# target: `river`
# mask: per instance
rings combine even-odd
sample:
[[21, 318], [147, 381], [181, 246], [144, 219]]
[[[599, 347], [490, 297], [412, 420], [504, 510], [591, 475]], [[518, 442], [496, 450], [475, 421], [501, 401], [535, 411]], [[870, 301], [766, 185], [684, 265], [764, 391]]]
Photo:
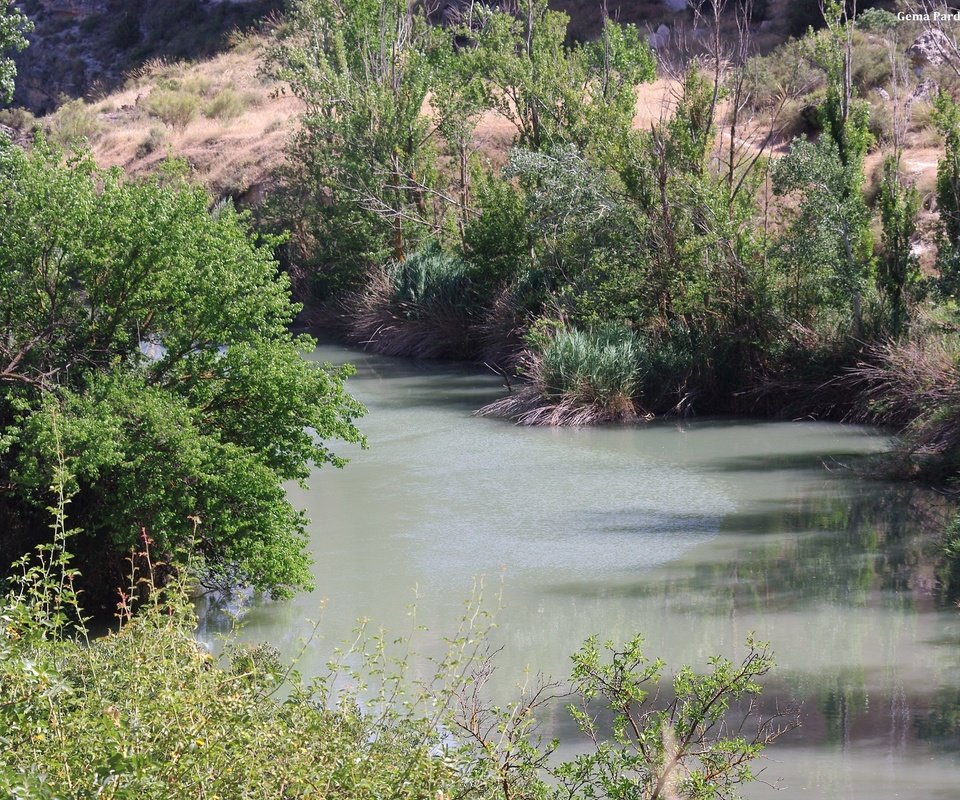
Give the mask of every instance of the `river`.
[[[933, 496], [917, 489], [864, 479], [865, 460], [889, 447], [889, 439], [869, 429], [827, 423], [701, 420], [583, 429], [522, 428], [470, 413], [504, 392], [501, 379], [471, 367], [387, 359], [324, 344], [313, 356], [316, 360], [358, 365], [348, 389], [370, 409], [360, 426], [370, 441], [369, 451], [339, 450], [353, 459], [344, 470], [321, 469], [305, 489], [290, 487], [292, 499], [309, 513], [316, 590], [287, 602], [257, 601], [245, 612], [241, 638], [272, 643], [290, 657], [318, 619], [319, 632], [300, 657], [299, 670], [317, 674], [360, 616], [399, 634], [410, 629], [409, 607], [415, 600], [423, 653], [440, 652], [442, 635], [452, 632], [476, 579], [482, 576], [487, 596], [503, 591], [495, 640], [503, 645], [492, 690], [505, 696], [528, 672], [563, 677], [569, 672], [569, 656], [590, 633], [619, 641], [641, 631], [648, 652], [669, 662], [703, 664], [709, 655], [742, 656], [748, 632], [772, 643], [778, 666], [765, 682], [764, 705], [801, 702], [802, 726], [767, 749], [762, 779], [745, 793], [750, 798], [957, 798], [960, 794], [960, 611], [940, 596], [933, 531], [942, 520]], [[211, 606], [201, 616], [200, 637], [211, 640], [224, 625], [223, 615]], [[551, 713], [547, 732], [574, 737], [572, 725]]]

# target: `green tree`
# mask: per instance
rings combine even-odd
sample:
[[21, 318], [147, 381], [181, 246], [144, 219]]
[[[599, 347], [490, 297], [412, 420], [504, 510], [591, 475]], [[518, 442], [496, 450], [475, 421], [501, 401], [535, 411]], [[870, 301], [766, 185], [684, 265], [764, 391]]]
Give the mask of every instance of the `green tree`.
[[820, 309], [827, 308], [845, 310], [854, 306], [865, 285], [864, 237], [871, 217], [860, 193], [850, 193], [848, 168], [842, 162], [836, 142], [826, 135], [815, 143], [802, 139], [794, 140], [788, 153], [775, 164], [773, 171], [773, 191], [780, 196], [794, 195], [799, 199], [796, 211], [785, 235], [777, 242], [775, 254], [781, 270], [784, 306], [790, 315], [804, 324], [810, 323]]
[[634, 25], [619, 25], [605, 17], [602, 36], [595, 42], [571, 46], [567, 44], [568, 16], [548, 9], [546, 0], [526, 0], [517, 16], [498, 12], [487, 16], [475, 41], [483, 61], [488, 103], [517, 128], [517, 145], [537, 152], [570, 143], [582, 151], [605, 153], [612, 158], [624, 136], [629, 132], [635, 111], [635, 86], [655, 78], [655, 59], [640, 31]]
[[422, 111], [430, 87], [441, 42], [450, 47], [449, 36], [429, 26], [421, 9], [403, 0], [294, 0], [286, 23], [279, 30], [268, 55], [272, 70], [306, 106], [301, 129], [290, 145], [287, 181], [291, 201], [284, 206], [301, 228], [306, 248], [321, 270], [326, 270], [328, 290], [357, 283], [365, 268], [391, 257], [399, 261], [427, 235], [441, 231], [448, 206], [437, 198], [439, 176], [429, 123]]
[[[473, 179], [478, 171], [474, 163], [479, 147], [475, 131], [482, 115], [488, 109], [483, 72], [483, 60], [474, 47], [457, 48], [444, 46], [435, 51], [435, 67], [429, 101], [444, 156], [449, 160], [450, 168], [444, 182], [446, 194], [440, 199], [456, 207], [457, 232], [463, 244], [469, 222], [477, 213], [473, 206]], [[471, 32], [468, 28], [458, 30], [455, 36], [469, 36]]]
[[819, 110], [824, 134], [815, 144], [795, 139], [788, 154], [777, 163], [773, 173], [774, 192], [779, 195], [798, 194], [799, 208], [786, 235], [778, 245], [790, 311], [803, 322], [809, 322], [817, 307], [824, 305], [839, 309], [850, 308], [855, 334], [863, 332], [862, 296], [873, 268], [870, 216], [863, 197], [864, 159], [872, 140], [869, 130], [869, 106], [856, 98], [852, 81], [852, 46], [853, 24], [843, 3], [832, 0], [823, 8], [828, 30], [813, 39], [807, 55], [824, 69], [827, 79], [826, 96]]
[[907, 320], [907, 302], [910, 289], [918, 282], [920, 275], [916, 259], [911, 250], [910, 239], [916, 228], [916, 215], [919, 209], [920, 200], [919, 193], [914, 187], [905, 185], [900, 174], [897, 157], [891, 156], [884, 161], [883, 174], [878, 200], [882, 227], [883, 256], [878, 265], [877, 279], [879, 287], [889, 304], [891, 333], [896, 337], [901, 333]]
[[862, 298], [863, 286], [871, 270], [872, 243], [868, 218], [860, 211], [865, 205], [862, 195], [865, 155], [874, 138], [869, 131], [869, 104], [856, 98], [853, 82], [853, 41], [854, 25], [849, 8], [840, 0], [828, 0], [823, 7], [827, 28], [824, 36], [815, 40], [814, 50], [827, 75], [827, 96], [820, 108], [822, 124], [836, 145], [839, 158], [844, 170], [845, 183], [837, 196], [839, 203], [849, 208], [848, 225], [841, 226], [844, 261], [839, 270], [851, 296], [851, 306], [855, 332], [862, 330]]
[[0, 105], [9, 102], [12, 96], [14, 88], [14, 79], [16, 75], [16, 66], [12, 58], [2, 55], [7, 51], [12, 50], [17, 51], [22, 50], [28, 45], [24, 34], [31, 30], [32, 26], [27, 17], [14, 7], [12, 0], [6, 0], [0, 4]]
[[960, 289], [960, 107], [947, 93], [941, 92], [935, 102], [935, 122], [945, 141], [944, 156], [938, 163], [937, 180], [937, 201], [940, 218], [941, 233], [937, 264], [940, 274], [939, 286], [944, 294], [955, 297]]
[[83, 529], [82, 561], [90, 568], [148, 538], [164, 558], [190, 546], [203, 575], [222, 583], [245, 583], [282, 593], [309, 584], [303, 515], [290, 506], [281, 482], [307, 478], [311, 464], [343, 464], [326, 446], [327, 439], [361, 440], [352, 421], [363, 409], [342, 390], [347, 369], [316, 368], [301, 357], [314, 343], [288, 332], [295, 311], [286, 280], [271, 257], [272, 238], [255, 245], [246, 219], [227, 204], [210, 214], [207, 194], [171, 174], [140, 183], [124, 182], [119, 173], [98, 171], [86, 156], [65, 162], [40, 141], [30, 155], [11, 147], [0, 155], [0, 470], [3, 482], [0, 504], [20, 519], [36, 541], [48, 527], [31, 512], [50, 506], [49, 485], [62, 456], [69, 474], [73, 524]]

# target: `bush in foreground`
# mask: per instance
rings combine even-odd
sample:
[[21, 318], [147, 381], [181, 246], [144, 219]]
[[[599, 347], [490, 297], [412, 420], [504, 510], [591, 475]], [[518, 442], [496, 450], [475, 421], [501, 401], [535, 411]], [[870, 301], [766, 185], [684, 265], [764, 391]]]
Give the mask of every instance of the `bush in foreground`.
[[[467, 609], [462, 627], [422, 681], [410, 677], [410, 645], [359, 632], [355, 645], [335, 658], [328, 673], [307, 684], [268, 647], [228, 646], [220, 663], [192, 638], [195, 620], [181, 584], [153, 593], [138, 614], [130, 614], [129, 598], [121, 602], [121, 628], [94, 641], [88, 640], [77, 609], [60, 500], [54, 547], [43, 548], [0, 606], [0, 794], [22, 800], [214, 798], [496, 798], [682, 798], [690, 800], [737, 796], [737, 787], [754, 779], [749, 763], [784, 730], [776, 721], [759, 719], [755, 734], [746, 738], [724, 724], [732, 705], [743, 699], [747, 716], [772, 660], [766, 648], [748, 641], [748, 653], [739, 664], [716, 657], [705, 675], [684, 666], [666, 687], [662, 679], [664, 663], [644, 657], [639, 637], [620, 648], [590, 640], [574, 658], [571, 713], [594, 746], [572, 761], [549, 766], [555, 743], [544, 746], [537, 732], [535, 712], [558, 696], [558, 685], [541, 685], [502, 709], [484, 701], [484, 684], [493, 670], [483, 632], [489, 621], [480, 601]], [[149, 551], [138, 557], [151, 580]]]

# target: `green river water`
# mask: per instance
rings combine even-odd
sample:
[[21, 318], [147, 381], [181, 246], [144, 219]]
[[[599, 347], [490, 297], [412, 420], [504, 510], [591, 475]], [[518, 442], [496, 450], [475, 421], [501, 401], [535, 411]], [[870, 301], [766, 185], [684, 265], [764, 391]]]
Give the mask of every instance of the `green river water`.
[[[441, 635], [452, 632], [476, 578], [504, 596], [495, 637], [502, 645], [492, 691], [506, 698], [527, 672], [565, 677], [570, 655], [589, 633], [617, 640], [642, 631], [648, 652], [672, 664], [703, 664], [710, 654], [742, 655], [749, 631], [772, 643], [779, 666], [765, 682], [764, 707], [801, 702], [802, 727], [768, 748], [763, 780], [746, 791], [749, 798], [960, 798], [960, 611], [941, 595], [934, 534], [945, 513], [932, 493], [863, 478], [865, 458], [890, 446], [888, 439], [868, 429], [824, 423], [695, 420], [642, 426], [577, 429], [522, 428], [470, 413], [504, 391], [500, 378], [472, 368], [389, 359], [324, 345], [313, 357], [359, 367], [348, 389], [370, 409], [360, 426], [370, 441], [369, 451], [342, 451], [353, 459], [343, 471], [325, 468], [290, 495], [310, 515], [316, 591], [287, 602], [255, 601], [245, 614], [242, 639], [270, 642], [290, 657], [319, 618], [319, 634], [304, 651], [298, 668], [307, 675], [318, 672], [361, 615], [399, 634], [411, 628], [408, 607], [416, 598], [417, 621], [429, 627], [419, 646], [425, 654], [441, 652]], [[215, 605], [201, 613], [200, 637], [211, 640], [225, 624]], [[547, 732], [573, 742], [576, 733], [559, 709], [546, 720]]]

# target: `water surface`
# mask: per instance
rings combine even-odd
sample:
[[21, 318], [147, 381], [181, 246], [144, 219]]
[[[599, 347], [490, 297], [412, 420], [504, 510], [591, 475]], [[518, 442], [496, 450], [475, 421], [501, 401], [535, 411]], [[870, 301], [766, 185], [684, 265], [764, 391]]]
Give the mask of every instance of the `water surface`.
[[[256, 602], [247, 614], [243, 638], [269, 641], [290, 656], [318, 618], [321, 632], [302, 655], [301, 671], [319, 673], [334, 648], [362, 615], [397, 633], [410, 629], [409, 604], [416, 600], [417, 621], [430, 627], [421, 648], [441, 652], [440, 636], [453, 630], [477, 576], [504, 593], [496, 637], [504, 644], [492, 690], [506, 696], [527, 671], [562, 677], [569, 671], [569, 656], [590, 633], [617, 640], [642, 631], [648, 652], [670, 663], [703, 663], [711, 653], [740, 657], [749, 631], [772, 643], [779, 664], [764, 690], [764, 704], [803, 702], [803, 727], [769, 749], [764, 778], [781, 789], [758, 784], [747, 792], [750, 798], [958, 798], [960, 788], [960, 613], [941, 596], [933, 536], [943, 511], [927, 492], [862, 478], [864, 459], [889, 447], [887, 438], [861, 427], [805, 422], [699, 421], [585, 429], [518, 428], [502, 421], [473, 417], [470, 412], [504, 392], [499, 377], [469, 367], [405, 362], [324, 345], [314, 358], [359, 366], [349, 390], [369, 407], [361, 426], [371, 445], [340, 472], [326, 467], [290, 495], [310, 516], [317, 591], [286, 603]], [[201, 619], [201, 636], [211, 637], [222, 621], [212, 610]], [[560, 713], [549, 717], [550, 730], [573, 736]]]

